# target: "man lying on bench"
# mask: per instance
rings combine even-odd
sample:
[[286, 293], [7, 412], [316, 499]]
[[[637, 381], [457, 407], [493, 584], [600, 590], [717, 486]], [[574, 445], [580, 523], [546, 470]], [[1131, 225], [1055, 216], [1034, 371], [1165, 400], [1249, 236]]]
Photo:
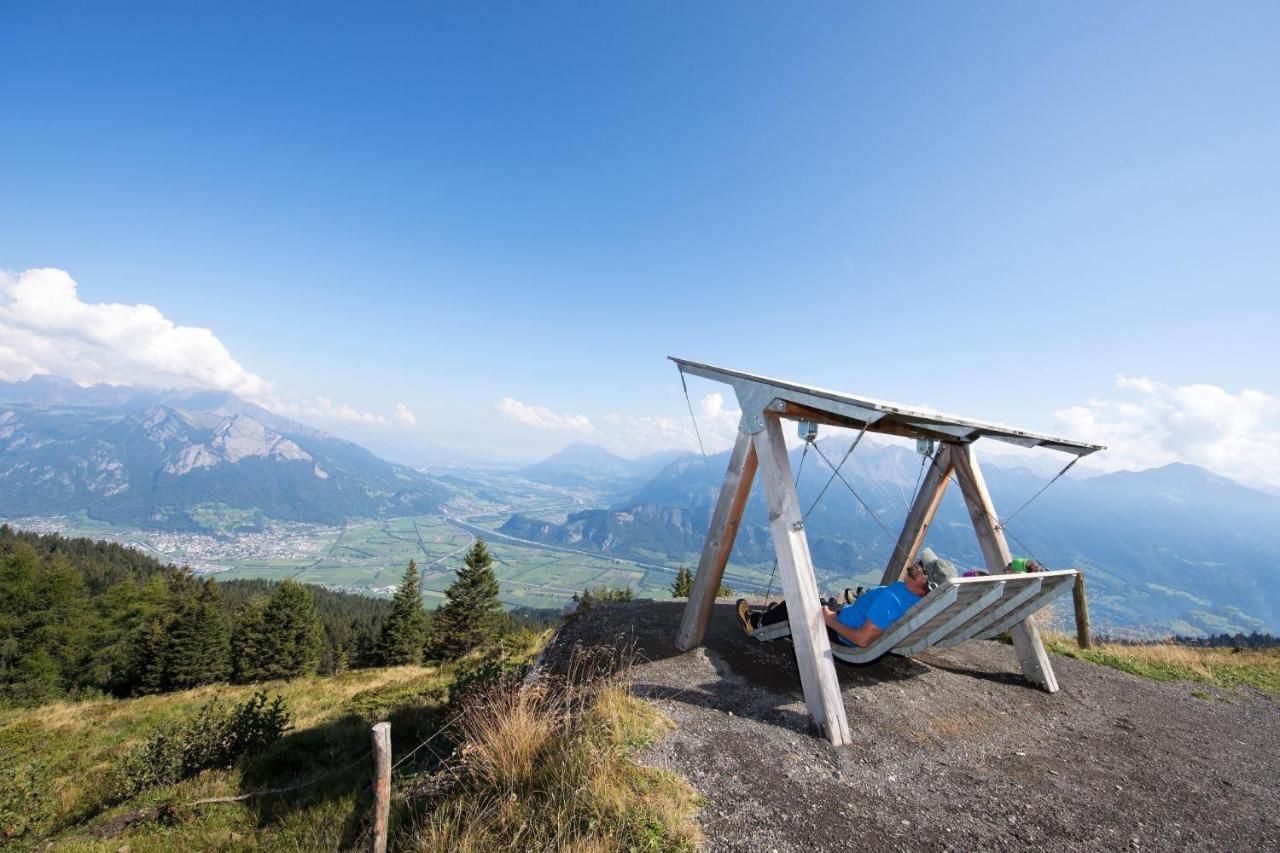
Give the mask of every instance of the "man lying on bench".
[[[923, 597], [929, 590], [930, 573], [920, 559], [908, 567], [906, 579], [866, 591], [850, 604], [834, 609], [824, 602], [823, 615], [831, 640], [845, 645], [867, 647]], [[788, 620], [785, 601], [777, 603], [765, 611], [758, 613], [751, 612], [747, 600], [741, 599], [737, 603], [739, 617], [746, 632], [750, 634], [758, 628]]]

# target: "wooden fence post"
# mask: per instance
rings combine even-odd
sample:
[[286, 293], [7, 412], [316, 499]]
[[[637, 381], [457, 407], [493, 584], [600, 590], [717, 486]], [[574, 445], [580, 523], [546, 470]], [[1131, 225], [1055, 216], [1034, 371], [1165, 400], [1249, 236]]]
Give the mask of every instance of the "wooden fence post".
[[1086, 595], [1084, 574], [1081, 570], [1076, 576], [1073, 589], [1074, 609], [1078, 646], [1083, 649], [1090, 649], [1092, 645], [1089, 617]]
[[387, 847], [391, 773], [391, 753], [390, 722], [381, 722], [372, 727], [372, 738], [374, 757], [374, 794], [375, 798], [372, 843], [372, 853], [385, 853]]

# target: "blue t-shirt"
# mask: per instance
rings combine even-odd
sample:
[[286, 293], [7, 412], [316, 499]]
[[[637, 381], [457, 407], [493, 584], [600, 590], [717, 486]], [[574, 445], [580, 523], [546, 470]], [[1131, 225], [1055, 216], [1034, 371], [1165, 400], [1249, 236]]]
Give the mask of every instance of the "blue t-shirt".
[[[921, 597], [912, 592], [902, 580], [886, 586], [874, 588], [865, 592], [853, 603], [842, 608], [837, 614], [838, 621], [852, 628], [860, 628], [869, 620], [883, 631], [905, 614]], [[841, 636], [840, 641], [846, 645], [854, 645]]]

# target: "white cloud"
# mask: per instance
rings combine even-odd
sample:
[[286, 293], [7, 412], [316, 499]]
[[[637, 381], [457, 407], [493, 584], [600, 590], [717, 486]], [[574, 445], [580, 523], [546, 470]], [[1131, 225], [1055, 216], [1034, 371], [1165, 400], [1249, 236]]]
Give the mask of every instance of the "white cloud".
[[263, 401], [262, 405], [275, 413], [289, 417], [347, 421], [355, 423], [378, 425], [387, 425], [390, 421], [384, 416], [379, 414], [359, 411], [348, 404], [335, 401], [326, 397], [317, 397], [306, 401], [287, 401], [279, 399], [271, 399]]
[[1179, 461], [1199, 465], [1246, 484], [1273, 488], [1280, 487], [1280, 398], [1250, 388], [1234, 393], [1213, 385], [1168, 386], [1144, 377], [1117, 376], [1116, 387], [1132, 394], [1121, 400], [1095, 400], [1054, 413], [1064, 434], [1107, 445], [1108, 450], [1086, 458], [1087, 464], [1109, 470], [1149, 468]]
[[398, 423], [406, 426], [413, 427], [417, 425], [417, 419], [415, 414], [408, 407], [404, 402], [397, 402], [393, 416], [394, 420]]
[[495, 407], [501, 414], [511, 420], [521, 424], [543, 430], [572, 432], [590, 434], [595, 432], [595, 428], [585, 415], [573, 415], [556, 413], [543, 406], [525, 404], [511, 397], [503, 397]]
[[271, 384], [241, 366], [209, 329], [176, 325], [152, 306], [83, 302], [78, 296], [76, 282], [64, 271], [56, 269], [33, 269], [18, 273], [0, 271], [0, 380], [20, 381], [46, 373], [68, 378], [80, 384], [143, 385], [158, 387], [211, 388], [253, 398], [267, 394]]
[[398, 404], [392, 419], [323, 397], [302, 401], [280, 398], [271, 382], [244, 368], [210, 329], [175, 324], [153, 306], [143, 304], [87, 303], [80, 299], [75, 280], [64, 270], [49, 268], [12, 272], [0, 269], [0, 381], [24, 381], [35, 375], [49, 374], [66, 378], [84, 386], [99, 384], [227, 391], [283, 415], [369, 424], [415, 426], [416, 418], [403, 403]]
[[[636, 456], [672, 448], [698, 452], [698, 437], [689, 418], [645, 415], [626, 415], [611, 413], [602, 417], [601, 442], [611, 449], [623, 455]], [[724, 408], [724, 395], [714, 391], [701, 398], [696, 407], [698, 429], [707, 453], [715, 453], [730, 448], [734, 442], [740, 417], [740, 411]]]

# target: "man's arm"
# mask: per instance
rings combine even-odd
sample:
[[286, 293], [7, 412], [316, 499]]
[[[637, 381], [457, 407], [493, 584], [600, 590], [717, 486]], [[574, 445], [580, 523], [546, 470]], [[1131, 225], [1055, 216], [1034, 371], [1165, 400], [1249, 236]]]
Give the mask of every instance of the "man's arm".
[[847, 640], [860, 647], [867, 647], [882, 635], [883, 631], [870, 619], [865, 620], [862, 626], [853, 628], [839, 621], [836, 613], [824, 605], [823, 610], [824, 621], [828, 627]]

